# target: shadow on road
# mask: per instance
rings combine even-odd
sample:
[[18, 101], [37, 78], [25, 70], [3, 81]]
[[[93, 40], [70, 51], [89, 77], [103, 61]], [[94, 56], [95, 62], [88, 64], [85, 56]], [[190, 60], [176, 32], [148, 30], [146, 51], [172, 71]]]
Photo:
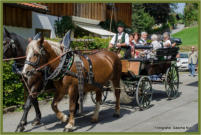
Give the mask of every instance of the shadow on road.
[[188, 132], [198, 132], [198, 123], [194, 125], [187, 130], [185, 131]]
[[187, 86], [191, 86], [198, 87], [198, 81], [194, 81], [196, 82], [192, 82], [188, 84], [187, 85]]
[[[93, 112], [95, 107], [84, 107], [84, 114], [83, 116], [79, 116], [75, 118], [75, 130], [90, 126], [88, 127], [90, 128], [85, 131], [88, 131], [95, 127], [96, 125], [97, 124], [102, 124], [112, 122], [118, 119], [121, 119], [123, 116], [131, 113], [131, 111], [123, 107], [121, 107], [120, 117], [118, 118], [113, 117], [114, 109], [114, 103], [112, 109], [111, 107], [107, 109], [103, 110], [100, 111], [99, 116], [99, 121], [98, 123], [91, 123], [91, 118], [93, 113], [89, 113], [92, 112]], [[30, 132], [34, 129], [40, 128], [43, 127], [47, 130], [63, 129], [61, 130], [63, 130], [66, 124], [61, 122], [57, 119], [55, 114], [54, 113], [43, 117], [41, 121], [43, 124], [36, 126], [31, 129], [24, 131], [26, 132]], [[54, 123], [56, 124], [51, 127], [48, 127], [49, 124], [53, 124]], [[64, 111], [65, 114], [69, 114], [69, 112], [68, 111]]]

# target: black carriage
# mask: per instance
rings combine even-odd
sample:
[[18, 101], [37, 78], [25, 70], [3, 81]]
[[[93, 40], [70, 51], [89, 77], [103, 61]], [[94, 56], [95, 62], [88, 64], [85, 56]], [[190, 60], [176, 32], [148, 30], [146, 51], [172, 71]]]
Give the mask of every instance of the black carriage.
[[[152, 86], [153, 82], [164, 83], [165, 88], [168, 98], [169, 99], [173, 99], [177, 97], [178, 96], [179, 84], [179, 75], [178, 70], [176, 66], [176, 55], [178, 54], [179, 48], [180, 47], [176, 47], [172, 48], [161, 48], [156, 50], [156, 54], [154, 58], [147, 58], [146, 56], [139, 58], [121, 58], [122, 66], [121, 88], [123, 90], [124, 90], [127, 95], [132, 98], [136, 100], [138, 106], [142, 109], [148, 108], [151, 102], [153, 93], [152, 88]], [[106, 99], [108, 94], [108, 91], [111, 89], [107, 86], [105, 90], [103, 90], [102, 102], [103, 104]], [[153, 48], [149, 46], [143, 46], [139, 45], [135, 47], [137, 48], [135, 49], [149, 50]], [[93, 102], [95, 103], [95, 95], [91, 92], [91, 97]]]
[[[169, 100], [177, 97], [178, 96], [179, 82], [179, 75], [178, 70], [176, 66], [176, 56], [178, 53], [179, 48], [177, 47], [173, 47], [175, 48], [161, 48], [157, 50], [156, 49], [156, 54], [155, 58], [146, 58], [148, 57], [140, 58], [122, 59], [122, 80], [124, 85], [124, 89], [127, 95], [131, 97], [135, 97], [137, 103], [140, 108], [146, 108], [149, 106], [152, 99], [153, 92], [152, 89], [152, 84], [153, 82], [157, 82], [164, 83], [166, 92]], [[141, 47], [141, 49], [150, 49], [145, 47]]]

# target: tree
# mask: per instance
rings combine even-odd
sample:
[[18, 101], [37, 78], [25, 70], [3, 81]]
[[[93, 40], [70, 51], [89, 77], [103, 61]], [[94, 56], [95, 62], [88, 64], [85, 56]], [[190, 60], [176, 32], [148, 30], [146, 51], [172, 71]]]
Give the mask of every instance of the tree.
[[198, 21], [198, 4], [196, 3], [186, 3], [186, 5], [184, 9], [184, 22], [185, 26], [189, 26], [194, 23]]
[[149, 13], [150, 15], [150, 16], [154, 17], [155, 23], [158, 24], [163, 24], [167, 23], [169, 14], [170, 14], [171, 10], [170, 6], [174, 7], [175, 9], [176, 7], [176, 5], [172, 5], [168, 3], [145, 3], [147, 4], [143, 4], [145, 12]]
[[145, 31], [150, 32], [152, 28], [152, 27], [155, 23], [155, 21], [153, 17], [148, 13], [145, 12], [145, 6], [144, 8], [143, 4], [132, 4], [132, 27], [134, 31], [140, 32]]
[[69, 16], [64, 16], [60, 19], [62, 20], [56, 20], [55, 23], [55, 32], [58, 37], [63, 37], [67, 31], [74, 28], [74, 25], [71, 17]]

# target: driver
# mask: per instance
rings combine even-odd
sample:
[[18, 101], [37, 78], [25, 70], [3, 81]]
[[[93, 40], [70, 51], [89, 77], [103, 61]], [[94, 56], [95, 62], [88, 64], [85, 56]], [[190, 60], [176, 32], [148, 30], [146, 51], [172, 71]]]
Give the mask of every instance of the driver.
[[[118, 33], [114, 35], [110, 42], [109, 47], [108, 45], [109, 50], [110, 48], [114, 48], [119, 49], [124, 46], [129, 46], [129, 36], [128, 34], [124, 32], [124, 25], [120, 23], [119, 22], [118, 27], [117, 29]], [[118, 57], [119, 56], [122, 57], [122, 53], [121, 55], [119, 51]]]

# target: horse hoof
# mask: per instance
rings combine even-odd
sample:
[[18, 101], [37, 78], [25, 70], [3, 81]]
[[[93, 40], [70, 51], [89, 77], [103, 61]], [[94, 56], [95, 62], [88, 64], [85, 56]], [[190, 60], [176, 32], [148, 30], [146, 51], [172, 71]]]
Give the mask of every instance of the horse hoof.
[[32, 122], [32, 126], [36, 126], [41, 124], [40, 120], [35, 120]]
[[91, 121], [91, 123], [97, 123], [98, 121], [98, 119], [96, 119], [92, 118]]
[[21, 127], [16, 127], [18, 128], [14, 131], [17, 132], [23, 132], [25, 130], [24, 126], [19, 126]]
[[69, 128], [64, 128], [63, 132], [72, 132], [74, 130]]
[[67, 115], [64, 115], [61, 120], [64, 124], [66, 121], [67, 123], [68, 119]]
[[116, 113], [115, 114], [114, 112], [113, 117], [118, 118], [120, 117], [120, 115]]

